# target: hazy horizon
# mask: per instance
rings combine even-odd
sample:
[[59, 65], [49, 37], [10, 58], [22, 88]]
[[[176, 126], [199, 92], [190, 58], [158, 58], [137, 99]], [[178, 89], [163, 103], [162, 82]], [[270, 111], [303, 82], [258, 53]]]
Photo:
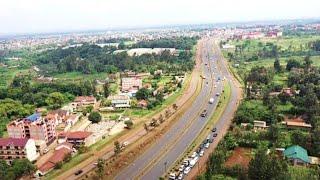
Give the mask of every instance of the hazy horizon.
[[131, 0], [114, 0], [104, 1], [100, 0], [84, 1], [70, 0], [66, 1], [58, 0], [30, 0], [26, 1], [20, 0], [2, 0], [0, 3], [1, 8], [0, 15], [0, 35], [5, 35], [37, 33], [64, 32], [113, 29], [117, 28], [120, 29], [175, 25], [198, 24], [208, 24], [234, 22], [263, 21], [318, 18], [320, 15], [318, 8], [320, 4], [319, 0], [291, 1], [287, 0], [283, 1], [270, 0], [265, 3], [249, 0], [235, 1], [237, 0], [226, 0], [222, 2], [215, 2], [208, 0], [199, 0], [195, 1], [187, 0], [165, 0], [159, 1]]

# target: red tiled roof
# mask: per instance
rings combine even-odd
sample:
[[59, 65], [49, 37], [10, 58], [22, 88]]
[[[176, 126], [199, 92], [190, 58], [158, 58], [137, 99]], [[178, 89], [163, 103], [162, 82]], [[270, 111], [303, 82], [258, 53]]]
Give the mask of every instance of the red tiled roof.
[[12, 146], [25, 147], [26, 143], [27, 143], [28, 139], [24, 138], [0, 138], [0, 146]]
[[47, 172], [52, 169], [54, 168], [55, 164], [51, 162], [48, 161], [46, 162], [39, 167], [38, 169], [43, 173]]
[[56, 164], [63, 161], [66, 155], [71, 153], [72, 151], [68, 149], [63, 147], [64, 148], [61, 148], [55, 151], [53, 155], [49, 158], [48, 162], [50, 162]]
[[92, 134], [91, 132], [81, 131], [77, 131], [73, 132], [70, 132], [58, 134], [60, 135], [57, 137], [67, 137], [67, 139], [84, 139], [86, 138]]

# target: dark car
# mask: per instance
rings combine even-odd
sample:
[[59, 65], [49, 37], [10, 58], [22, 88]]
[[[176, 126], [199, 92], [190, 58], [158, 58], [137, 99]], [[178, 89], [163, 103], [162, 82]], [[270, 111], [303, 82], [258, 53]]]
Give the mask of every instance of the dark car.
[[216, 132], [217, 128], [213, 128], [212, 131], [212, 132]]
[[202, 114], [201, 112], [201, 117], [206, 117], [207, 115], [207, 110], [203, 110]]
[[82, 173], [83, 171], [84, 170], [79, 170], [74, 174], [77, 175], [78, 175]]
[[213, 133], [212, 137], [213, 135], [213, 137], [217, 137], [217, 133]]

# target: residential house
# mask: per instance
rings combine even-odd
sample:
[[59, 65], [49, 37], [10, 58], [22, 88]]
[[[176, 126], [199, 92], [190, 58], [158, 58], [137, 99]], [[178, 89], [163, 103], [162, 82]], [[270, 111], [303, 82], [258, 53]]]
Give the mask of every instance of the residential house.
[[39, 167], [36, 173], [37, 176], [42, 176], [46, 174], [51, 170], [59, 163], [63, 162], [64, 160], [67, 156], [72, 154], [73, 150], [67, 147], [61, 147], [57, 146], [58, 149], [54, 151], [53, 155], [43, 164]]
[[26, 158], [30, 161], [32, 161], [36, 160], [39, 156], [37, 152], [35, 142], [33, 139], [21, 138], [0, 138], [0, 159], [4, 160], [8, 163], [11, 164], [14, 159], [21, 159]]
[[59, 134], [58, 137], [58, 143], [62, 143], [67, 142], [72, 144], [76, 147], [78, 147], [82, 145], [87, 146], [87, 138], [92, 134], [91, 132], [81, 131], [77, 131], [73, 132], [64, 132]]
[[304, 166], [309, 164], [310, 162], [307, 151], [303, 148], [301, 146], [295, 145], [293, 146], [291, 146], [286, 149], [283, 154], [293, 165], [300, 165]]
[[286, 120], [281, 123], [283, 124], [289, 129], [295, 129], [310, 130], [312, 127], [312, 125], [305, 122], [301, 117], [298, 117], [293, 119], [286, 118], [284, 119]]
[[254, 121], [254, 129], [257, 130], [263, 130], [269, 127], [267, 126], [265, 121]]
[[75, 108], [73, 109], [77, 109], [89, 106], [92, 105], [93, 107], [96, 103], [97, 102], [95, 97], [93, 96], [80, 96], [76, 97], [73, 103], [70, 104]]
[[121, 86], [122, 84], [121, 91], [124, 92], [135, 92], [139, 90], [142, 86], [142, 80], [139, 78], [122, 78], [121, 81]]
[[126, 95], [116, 95], [114, 96], [109, 96], [108, 99], [112, 101], [111, 102], [112, 107], [119, 108], [129, 108], [130, 106], [130, 97]]
[[138, 107], [143, 108], [147, 108], [148, 105], [148, 101], [144, 100], [140, 100], [137, 105]]
[[60, 109], [52, 111], [51, 111], [47, 114], [46, 119], [51, 119], [55, 120], [56, 125], [60, 124], [66, 120], [66, 119], [69, 115], [69, 111]]

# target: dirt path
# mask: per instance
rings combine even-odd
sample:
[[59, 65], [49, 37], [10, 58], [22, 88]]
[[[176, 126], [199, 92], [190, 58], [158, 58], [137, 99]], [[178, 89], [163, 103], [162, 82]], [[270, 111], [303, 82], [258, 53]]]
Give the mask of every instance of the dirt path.
[[[113, 143], [109, 143], [111, 144], [104, 147], [99, 151], [94, 152], [91, 156], [91, 157], [83, 161], [77, 165], [70, 169], [60, 174], [56, 179], [74, 179], [78, 178], [74, 176], [74, 174], [77, 170], [81, 169], [85, 169], [88, 171], [84, 171], [84, 174], [90, 171], [92, 169], [88, 167], [93, 166], [91, 165], [99, 159], [97, 158], [103, 157], [106, 159], [112, 156], [113, 154]], [[180, 107], [184, 105], [194, 94], [196, 92], [199, 80], [200, 70], [201, 59], [200, 56], [200, 52], [197, 50], [195, 58], [196, 62], [195, 68], [194, 69], [191, 75], [191, 79], [189, 84], [183, 93], [175, 103]], [[142, 125], [141, 127], [134, 129], [133, 129], [129, 131], [116, 139], [120, 142], [124, 142], [126, 141], [130, 143], [136, 142], [138, 140], [142, 137], [146, 135], [147, 133], [143, 127]], [[160, 112], [154, 115], [154, 117], [158, 117], [159, 115], [164, 113], [167, 109], [167, 108]], [[197, 47], [199, 47], [202, 42], [200, 41], [199, 40]], [[171, 108], [170, 105], [168, 108]], [[175, 116], [176, 112], [175, 114], [172, 116]]]

